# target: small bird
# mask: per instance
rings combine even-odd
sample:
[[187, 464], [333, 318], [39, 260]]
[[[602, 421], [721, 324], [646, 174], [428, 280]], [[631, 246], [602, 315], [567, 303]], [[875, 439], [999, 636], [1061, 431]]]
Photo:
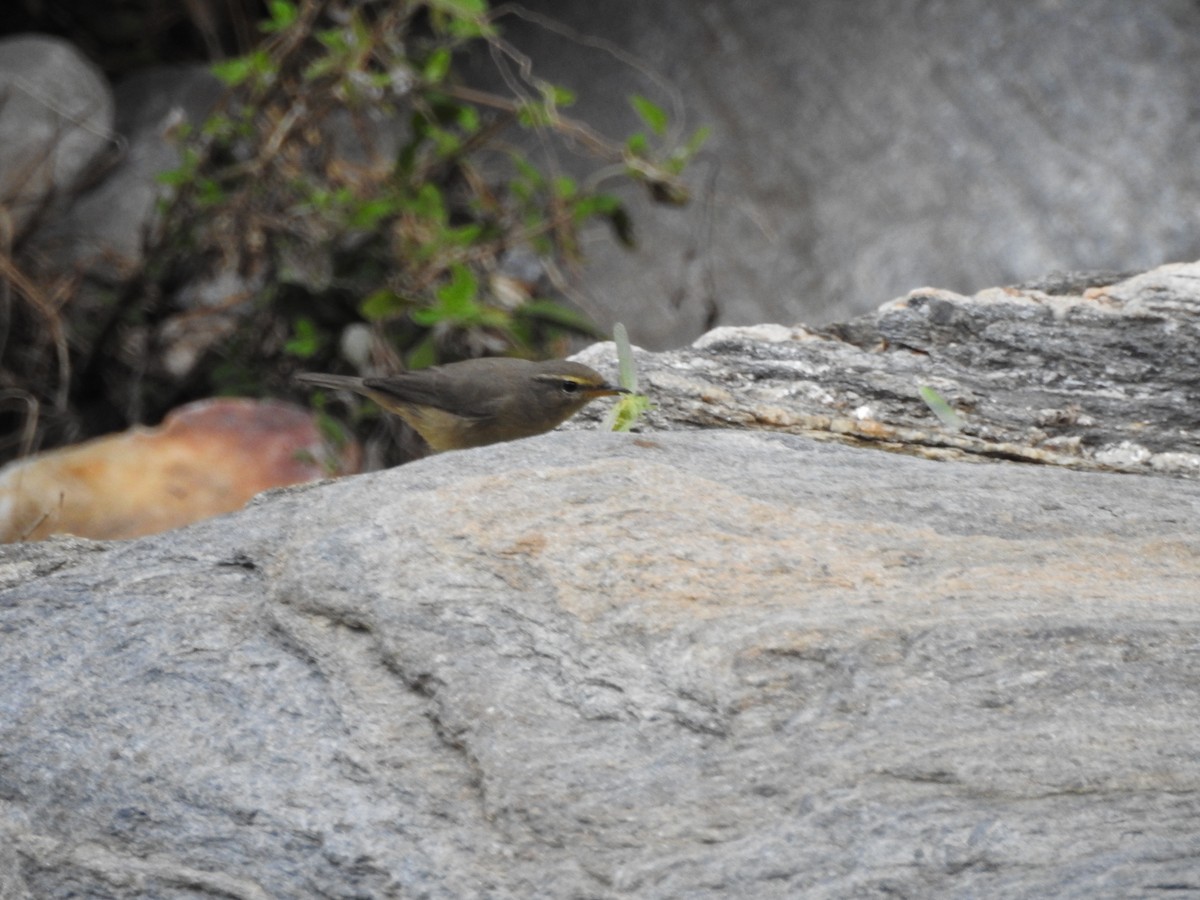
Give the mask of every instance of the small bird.
[[296, 380], [315, 386], [356, 392], [368, 397], [412, 426], [433, 452], [474, 447], [522, 438], [550, 431], [598, 397], [629, 393], [627, 389], [608, 384], [599, 373], [581, 363], [559, 360], [536, 362], [512, 358], [497, 357], [472, 359], [384, 377], [364, 378], [314, 373], [298, 374]]

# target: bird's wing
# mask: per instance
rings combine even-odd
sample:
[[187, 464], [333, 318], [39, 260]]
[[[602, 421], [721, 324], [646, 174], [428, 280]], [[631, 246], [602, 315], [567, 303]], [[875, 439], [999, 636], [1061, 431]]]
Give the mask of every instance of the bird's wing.
[[449, 411], [465, 418], [485, 420], [495, 416], [499, 409], [501, 400], [497, 395], [493, 381], [487, 378], [475, 379], [453, 378], [435, 368], [389, 376], [364, 379], [364, 387], [399, 402]]

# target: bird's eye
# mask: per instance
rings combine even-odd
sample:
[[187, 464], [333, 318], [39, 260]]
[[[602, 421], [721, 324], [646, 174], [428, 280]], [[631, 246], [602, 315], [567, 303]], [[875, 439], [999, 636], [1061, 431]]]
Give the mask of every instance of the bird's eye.
[[570, 380], [565, 380], [560, 383], [560, 388], [564, 393], [571, 394], [575, 393], [580, 389], [580, 385], [578, 382]]

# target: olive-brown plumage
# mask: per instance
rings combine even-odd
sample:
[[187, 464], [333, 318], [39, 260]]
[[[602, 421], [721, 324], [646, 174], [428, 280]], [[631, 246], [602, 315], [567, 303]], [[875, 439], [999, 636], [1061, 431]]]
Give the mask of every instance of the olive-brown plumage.
[[353, 391], [368, 397], [412, 426], [434, 452], [480, 446], [540, 434], [555, 428], [595, 398], [628, 392], [623, 388], [608, 384], [600, 374], [581, 363], [559, 360], [536, 362], [511, 358], [479, 358], [383, 377], [362, 378], [312, 373], [298, 375], [296, 380], [315, 386]]

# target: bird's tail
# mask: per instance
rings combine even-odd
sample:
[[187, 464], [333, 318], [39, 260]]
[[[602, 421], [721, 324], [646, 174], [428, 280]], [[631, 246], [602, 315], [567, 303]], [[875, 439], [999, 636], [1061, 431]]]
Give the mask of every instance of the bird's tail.
[[364, 393], [363, 379], [359, 377], [317, 373], [300, 373], [294, 376], [296, 381], [305, 384], [338, 390], [346, 390], [359, 393]]

